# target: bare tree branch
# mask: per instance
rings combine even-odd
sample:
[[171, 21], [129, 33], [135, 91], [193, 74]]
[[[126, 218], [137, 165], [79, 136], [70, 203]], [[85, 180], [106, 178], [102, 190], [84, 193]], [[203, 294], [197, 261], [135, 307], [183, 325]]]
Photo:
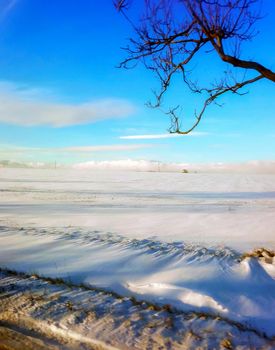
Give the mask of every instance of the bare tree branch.
[[[134, 30], [134, 34], [125, 50], [128, 58], [121, 62], [120, 67], [129, 68], [131, 64], [135, 64], [140, 61], [157, 76], [160, 83], [160, 90], [155, 93], [156, 102], [147, 104], [151, 107], [161, 107], [164, 96], [168, 89], [175, 74], [180, 73], [186, 86], [194, 93], [207, 94], [201, 110], [197, 115], [195, 111], [195, 121], [192, 127], [185, 130], [181, 130], [181, 119], [179, 115], [179, 107], [171, 108], [166, 113], [171, 117], [171, 126], [169, 131], [173, 133], [186, 134], [190, 132], [199, 124], [206, 109], [212, 103], [217, 103], [218, 98], [229, 92], [242, 95], [240, 91], [243, 87], [254, 83], [262, 79], [267, 79], [275, 83], [275, 72], [257, 62], [240, 58], [240, 50], [242, 42], [250, 40], [255, 36], [255, 24], [260, 18], [260, 0], [144, 0], [144, 13], [137, 26], [126, 13], [129, 9], [129, 0], [115, 0], [115, 6], [131, 24]], [[239, 80], [234, 78], [227, 72], [218, 82], [214, 81], [210, 87], [201, 88], [198, 83], [192, 79], [192, 70], [189, 66], [196, 56], [202, 57], [213, 51], [217, 53], [218, 57], [233, 68], [238, 68], [259, 73], [256, 77]]]
[[[210, 93], [210, 97], [208, 97], [205, 101], [201, 110], [199, 114], [195, 113], [195, 116], [196, 120], [192, 127], [187, 130], [183, 131], [182, 132], [180, 126], [179, 122], [179, 118], [176, 114], [177, 107], [169, 111], [167, 114], [169, 114], [171, 119], [171, 126], [169, 129], [169, 133], [187, 134], [194, 130], [200, 122], [203, 115], [207, 107], [219, 97], [225, 93], [230, 91], [234, 93], [238, 93], [238, 90], [245, 86], [253, 83], [259, 80], [264, 78], [264, 76], [262, 75], [258, 75], [257, 77], [244, 81], [241, 83], [236, 83], [235, 85], [231, 86], [226, 86], [228, 87], [222, 86], [221, 88], [217, 88], [209, 90], [207, 91]], [[215, 94], [212, 90], [216, 90]]]

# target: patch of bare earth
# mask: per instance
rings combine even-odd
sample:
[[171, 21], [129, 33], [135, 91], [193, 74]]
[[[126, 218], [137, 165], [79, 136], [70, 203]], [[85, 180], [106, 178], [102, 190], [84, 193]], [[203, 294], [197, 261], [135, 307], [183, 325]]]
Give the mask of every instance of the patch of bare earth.
[[241, 258], [241, 260], [252, 257], [256, 258], [268, 264], [275, 264], [275, 251], [264, 248], [259, 248], [252, 251], [253, 252], [244, 253]]
[[111, 292], [72, 285], [66, 285], [63, 281], [19, 274], [8, 270], [0, 272], [0, 350], [77, 349], [130, 349], [207, 349], [211, 348], [220, 349], [275, 349], [275, 339], [271, 339], [255, 330], [244, 325], [215, 315], [191, 312], [186, 313], [175, 310], [168, 306], [159, 306], [127, 297], [122, 297]]

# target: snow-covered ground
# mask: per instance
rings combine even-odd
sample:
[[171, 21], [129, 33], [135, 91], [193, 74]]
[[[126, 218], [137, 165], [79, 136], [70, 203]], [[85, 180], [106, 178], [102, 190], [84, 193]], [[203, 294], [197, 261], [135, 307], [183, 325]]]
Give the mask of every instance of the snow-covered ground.
[[116, 233], [133, 238], [143, 238], [154, 237], [167, 241], [180, 241], [212, 244], [224, 244], [239, 249], [247, 250], [264, 245], [274, 248], [275, 242], [274, 236], [275, 220], [274, 214], [275, 192], [275, 175], [197, 174], [134, 172], [120, 172], [109, 170], [102, 171], [61, 169], [2, 169], [0, 171], [0, 219], [21, 226], [47, 227], [84, 226], [100, 231]]
[[0, 171], [0, 266], [19, 271], [57, 278], [117, 292], [123, 296], [133, 296], [138, 300], [150, 301], [159, 305], [168, 304], [180, 312], [204, 313], [238, 323], [268, 337], [275, 337], [275, 260], [265, 252], [261, 258], [242, 257], [242, 254], [263, 247], [271, 251], [275, 249], [275, 175], [250, 174], [195, 174], [144, 172], [125, 172], [108, 170], [74, 169], [2, 169]]

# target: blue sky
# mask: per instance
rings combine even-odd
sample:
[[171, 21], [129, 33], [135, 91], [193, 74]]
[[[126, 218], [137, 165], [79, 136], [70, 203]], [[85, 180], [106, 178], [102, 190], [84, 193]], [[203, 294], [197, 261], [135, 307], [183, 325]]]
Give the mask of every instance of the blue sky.
[[[0, 159], [73, 163], [97, 160], [142, 159], [178, 162], [235, 162], [253, 160], [273, 160], [275, 148], [275, 88], [272, 82], [262, 81], [250, 87], [250, 93], [242, 97], [227, 95], [222, 98], [223, 107], [211, 106], [207, 111], [200, 125], [192, 135], [177, 137], [166, 137], [169, 120], [161, 111], [149, 109], [144, 105], [152, 96], [152, 89], [158, 87], [157, 79], [141, 65], [131, 71], [115, 68], [125, 55], [121, 48], [126, 45], [131, 32], [130, 26], [114, 9], [111, 0], [94, 1], [84, 0], [62, 0], [54, 1], [32, 0], [2, 0], [0, 4]], [[275, 70], [275, 43], [274, 36], [275, 6], [274, 0], [263, 0], [263, 10], [265, 17], [258, 23], [259, 35], [243, 48], [242, 57], [255, 59]], [[202, 101], [188, 92], [179, 80], [175, 81], [165, 101], [168, 105], [182, 103], [188, 124], [195, 108], [199, 108]], [[214, 77], [224, 66], [215, 55], [210, 54], [208, 60], [197, 62], [196, 74], [204, 79]]]

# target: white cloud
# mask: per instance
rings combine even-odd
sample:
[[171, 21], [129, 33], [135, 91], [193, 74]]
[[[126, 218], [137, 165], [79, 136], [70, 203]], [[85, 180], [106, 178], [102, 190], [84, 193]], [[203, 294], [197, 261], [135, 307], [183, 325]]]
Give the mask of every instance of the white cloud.
[[73, 104], [67, 103], [53, 102], [49, 100], [49, 95], [42, 90], [24, 88], [8, 83], [0, 83], [0, 122], [5, 123], [26, 126], [34, 126], [45, 125], [54, 127], [58, 127], [91, 123], [102, 120], [125, 117], [133, 113], [135, 109], [133, 105], [128, 101], [121, 99], [109, 98], [87, 101], [83, 103]]
[[156, 134], [138, 135], [121, 136], [118, 138], [123, 139], [131, 140], [138, 139], [160, 139], [171, 138], [180, 137], [191, 136], [196, 137], [209, 135], [209, 133], [205, 132], [191, 132], [191, 133], [184, 135], [167, 133], [165, 134]]

